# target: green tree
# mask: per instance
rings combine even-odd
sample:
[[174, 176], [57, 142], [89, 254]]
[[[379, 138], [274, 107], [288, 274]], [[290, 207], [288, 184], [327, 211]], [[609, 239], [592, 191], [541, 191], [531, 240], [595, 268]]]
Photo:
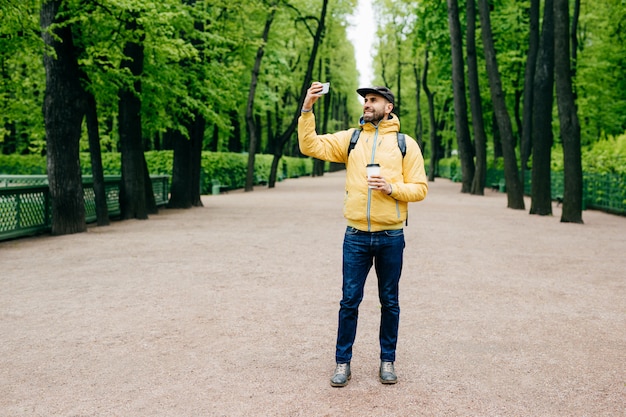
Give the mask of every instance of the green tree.
[[149, 181], [146, 175], [147, 171], [145, 157], [143, 153], [143, 142], [141, 116], [141, 106], [142, 80], [144, 61], [144, 30], [140, 22], [141, 11], [131, 9], [126, 16], [124, 29], [133, 36], [125, 42], [123, 50], [124, 57], [121, 62], [121, 69], [129, 72], [132, 77], [132, 81], [121, 85], [119, 92], [119, 127], [121, 158], [122, 180], [120, 192], [120, 202], [121, 218], [126, 219], [147, 219], [149, 213], [154, 212], [155, 206], [154, 201], [150, 202], [146, 192]]
[[425, 94], [428, 111], [428, 122], [429, 147], [425, 147], [429, 158], [428, 180], [433, 182], [438, 174], [438, 161], [443, 158], [445, 153], [443, 141], [444, 130], [449, 116], [448, 109], [453, 95], [451, 86], [448, 82], [451, 78], [451, 57], [449, 35], [446, 16], [447, 12], [446, 3], [432, 0], [418, 3], [414, 7], [416, 17], [414, 25], [412, 42], [416, 59], [421, 60], [423, 68], [420, 81], [416, 88], [422, 88]]
[[507, 207], [514, 209], [524, 209], [523, 191], [518, 174], [517, 160], [515, 152], [515, 143], [509, 114], [507, 108], [498, 65], [491, 27], [489, 5], [487, 0], [479, 0], [480, 17], [487, 69], [490, 82], [491, 95], [498, 124], [502, 137], [502, 142], [504, 158], [504, 166], [507, 194], [508, 203]]
[[247, 175], [245, 191], [253, 191], [254, 179], [254, 169], [255, 155], [257, 151], [257, 128], [254, 116], [254, 103], [258, 81], [262, 60], [272, 24], [276, 13], [276, 5], [271, 5], [268, 11], [260, 43], [257, 50], [252, 71], [248, 99], [246, 105], [246, 123], [248, 131], [249, 141]]
[[309, 20], [313, 20], [316, 25], [315, 30], [311, 29], [307, 24], [307, 29], [312, 36], [312, 46], [308, 58], [304, 77], [300, 89], [299, 93], [296, 97], [297, 106], [295, 106], [290, 122], [283, 132], [278, 134], [268, 185], [271, 189], [275, 186], [279, 161], [283, 154], [283, 150], [295, 131], [300, 111], [300, 107], [306, 95], [306, 91], [311, 83], [318, 50], [319, 50], [322, 40], [326, 25], [326, 19], [328, 8], [328, 0], [322, 0], [322, 5], [319, 17], [308, 16], [303, 19], [306, 24]]
[[173, 154], [172, 182], [168, 207], [177, 208], [186, 208], [202, 206], [200, 191], [201, 156], [207, 122], [207, 113], [202, 104], [207, 95], [204, 85], [209, 77], [204, 62], [208, 54], [207, 50], [208, 46], [203, 39], [206, 33], [206, 22], [207, 15], [202, 3], [195, 0], [186, 0], [181, 13], [177, 13], [176, 19], [170, 19], [171, 32], [179, 34], [181, 41], [190, 46], [189, 52], [180, 57], [179, 64], [172, 66], [184, 71], [172, 75], [172, 81], [179, 82], [180, 90], [186, 97], [176, 116], [172, 121], [175, 126], [167, 128], [172, 141]]
[[494, 106], [494, 110], [502, 138], [502, 148], [504, 155], [504, 174], [506, 182], [506, 188], [508, 203], [507, 207], [514, 209], [524, 209], [524, 199], [522, 186], [519, 178], [517, 175], [517, 158], [515, 154], [515, 141], [511, 124], [511, 120], [507, 108], [501, 81], [491, 27], [491, 23], [489, 11], [489, 5], [487, 0], [479, 0], [480, 20], [482, 28], [482, 33], [483, 43], [485, 47], [485, 58], [487, 65], [487, 72], [489, 76], [489, 85], [491, 89], [491, 97]]
[[580, 129], [571, 75], [570, 48], [570, 28], [569, 5], [568, 0], [554, 0], [555, 40], [555, 73], [561, 137], [563, 142], [564, 166], [564, 185], [563, 206], [561, 222], [583, 223], [582, 216], [583, 181], [582, 171]]
[[69, 13], [61, 8], [63, 0], [51, 0], [44, 3], [41, 10], [42, 37], [47, 48], [44, 53], [44, 64], [46, 71], [46, 88], [43, 111], [45, 120], [47, 144], [47, 165], [52, 214], [52, 235], [58, 235], [82, 232], [86, 230], [82, 180], [79, 158], [79, 143], [81, 132], [81, 123], [84, 115], [85, 99], [80, 82], [80, 73], [73, 39]]
[[476, 50], [476, 7], [475, 0], [467, 0], [466, 10], [467, 20], [467, 27], [466, 31], [467, 43], [468, 79], [471, 112], [472, 116], [472, 124], [474, 135], [474, 144], [476, 160], [476, 167], [474, 176], [471, 187], [471, 194], [478, 195], [484, 195], [484, 190], [486, 178], [487, 160], [486, 149], [487, 141], [483, 117], [483, 110], [479, 79], [478, 60]]
[[581, 12], [578, 36], [578, 53], [576, 61], [576, 72], [575, 87], [581, 124], [581, 143], [590, 144], [609, 135], [618, 135], [626, 132], [626, 7], [623, 0], [599, 0], [586, 5]]
[[537, 59], [533, 88], [532, 129], [532, 150], [533, 162], [532, 166], [531, 203], [530, 214], [547, 215], [552, 215], [551, 194], [551, 149], [553, 141], [552, 122], [554, 79], [554, 21], [553, 0], [546, 0], [545, 3], [541, 37]]
[[0, 10], [0, 151], [4, 154], [43, 154], [45, 150], [45, 131], [42, 111], [46, 76], [41, 57], [42, 44], [40, 20], [41, 3], [36, 0], [2, 0]]
[[532, 146], [532, 127], [534, 99], [534, 83], [537, 57], [539, 49], [539, 42], [540, 34], [539, 27], [540, 5], [540, 0], [530, 0], [529, 17], [529, 24], [528, 51], [526, 59], [524, 82], [523, 115], [521, 138], [521, 158], [522, 178], [528, 166], [528, 161], [530, 157]]
[[466, 94], [465, 74], [465, 70], [463, 54], [463, 35], [460, 24], [458, 0], [447, 0], [448, 16], [448, 22], [450, 30], [451, 47], [452, 55], [452, 80], [454, 97], [455, 121], [455, 128], [461, 163], [462, 177], [462, 187], [461, 192], [467, 193], [471, 192], [475, 172], [474, 153], [470, 136]]

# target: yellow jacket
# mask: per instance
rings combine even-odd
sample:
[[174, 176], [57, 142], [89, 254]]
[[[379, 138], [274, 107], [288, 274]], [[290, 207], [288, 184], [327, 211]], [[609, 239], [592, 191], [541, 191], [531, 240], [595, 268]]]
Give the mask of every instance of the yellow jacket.
[[[345, 163], [347, 172], [343, 213], [349, 225], [359, 230], [372, 232], [384, 230], [401, 229], [407, 216], [408, 203], [422, 200], [426, 197], [428, 186], [424, 166], [424, 160], [420, 149], [415, 140], [406, 135], [406, 154], [404, 158], [398, 146], [397, 137], [400, 126], [399, 118], [392, 114], [388, 120], [381, 121], [376, 127], [371, 123], [362, 124], [362, 131], [356, 145], [348, 157], [348, 150], [353, 129], [346, 130], [324, 135], [316, 135], [315, 115], [311, 112], [301, 113], [298, 125], [298, 133], [299, 145], [302, 153], [315, 158], [333, 162]], [[369, 189], [367, 183], [366, 164], [377, 163], [381, 166], [381, 174], [392, 187], [392, 192], [389, 196], [378, 190]]]

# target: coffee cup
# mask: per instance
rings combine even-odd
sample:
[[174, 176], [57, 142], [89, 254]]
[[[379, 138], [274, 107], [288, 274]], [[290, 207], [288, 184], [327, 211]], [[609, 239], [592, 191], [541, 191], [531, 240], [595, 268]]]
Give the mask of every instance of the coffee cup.
[[[380, 165], [378, 164], [368, 164], [366, 167], [368, 180], [371, 176], [376, 175], [380, 175]], [[369, 188], [377, 188], [375, 187], [370, 185]]]

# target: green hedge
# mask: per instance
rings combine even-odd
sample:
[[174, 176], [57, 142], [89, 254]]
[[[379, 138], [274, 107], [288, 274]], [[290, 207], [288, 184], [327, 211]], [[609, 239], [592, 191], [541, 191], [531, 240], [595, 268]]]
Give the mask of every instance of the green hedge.
[[438, 171], [435, 175], [441, 177], [450, 179], [456, 182], [458, 182], [462, 180], [461, 166], [459, 158], [455, 157], [445, 158], [440, 160], [438, 166]]
[[[210, 194], [213, 183], [219, 183], [223, 188], [234, 189], [245, 187], [247, 171], [248, 155], [241, 153], [224, 153], [202, 152], [202, 161], [201, 188], [203, 194]], [[9, 175], [39, 175], [46, 174], [46, 158], [42, 156], [28, 155], [0, 155], [0, 174]], [[294, 178], [312, 174], [313, 161], [309, 158], [282, 157], [279, 164], [276, 180], [280, 181], [286, 178]], [[150, 151], [145, 153], [146, 161], [151, 175], [172, 175], [173, 151]], [[265, 184], [269, 179], [273, 155], [260, 154], [255, 156], [255, 184]], [[121, 175], [121, 159], [119, 153], [102, 153], [102, 160], [104, 175]], [[90, 154], [81, 152], [80, 159], [81, 169], [84, 175], [91, 175], [91, 169]]]
[[38, 155], [18, 155], [14, 154], [12, 155], [0, 155], [0, 175], [45, 175], [47, 171], [46, 162], [46, 158]]

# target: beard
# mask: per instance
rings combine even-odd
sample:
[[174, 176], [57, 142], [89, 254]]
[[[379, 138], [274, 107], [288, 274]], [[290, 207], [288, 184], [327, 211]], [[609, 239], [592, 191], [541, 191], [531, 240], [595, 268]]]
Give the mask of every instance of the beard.
[[384, 112], [381, 108], [380, 110], [376, 109], [371, 109], [371, 113], [367, 114], [363, 113], [363, 118], [364, 122], [370, 122], [374, 124], [376, 124], [381, 121], [384, 117]]

